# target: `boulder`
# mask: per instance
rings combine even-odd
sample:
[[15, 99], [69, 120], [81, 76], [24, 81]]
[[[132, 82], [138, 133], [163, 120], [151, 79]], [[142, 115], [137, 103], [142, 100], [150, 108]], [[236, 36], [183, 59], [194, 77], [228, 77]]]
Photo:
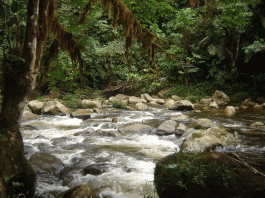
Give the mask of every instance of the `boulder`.
[[236, 114], [236, 110], [235, 107], [231, 106], [227, 106], [225, 109], [224, 113], [227, 117], [231, 117], [235, 115]]
[[177, 115], [172, 115], [170, 118], [175, 121], [179, 121], [188, 120], [189, 118], [190, 117], [184, 114], [179, 114]]
[[149, 102], [151, 102], [155, 100], [155, 99], [150, 96], [150, 95], [146, 93], [141, 95], [143, 96], [141, 98], [145, 99], [146, 100]]
[[167, 120], [160, 124], [157, 130], [156, 134], [161, 135], [168, 135], [175, 134], [176, 132], [176, 127], [177, 123], [175, 121], [171, 120]]
[[62, 104], [60, 102], [56, 101], [49, 101], [49, 103], [48, 101], [42, 110], [43, 115], [44, 114], [59, 115], [64, 116], [70, 113], [70, 110]]
[[154, 101], [152, 101], [148, 103], [149, 106], [154, 107], [160, 107], [160, 105]]
[[119, 131], [124, 133], [141, 134], [152, 134], [153, 130], [154, 129], [150, 126], [145, 124], [139, 123], [133, 123], [135, 124], [131, 124], [119, 127]]
[[224, 92], [216, 90], [212, 98], [213, 98], [213, 99], [219, 106], [222, 105], [220, 106], [224, 105], [227, 105], [230, 100], [229, 98]]
[[182, 123], [178, 123], [180, 124], [176, 127], [176, 134], [181, 135], [183, 135], [188, 129], [188, 127]]
[[44, 102], [41, 102], [37, 100], [33, 100], [28, 103], [28, 107], [31, 109], [34, 114], [36, 114], [40, 115], [41, 113], [42, 108], [46, 105], [45, 104]]
[[89, 165], [85, 168], [83, 169], [82, 174], [85, 175], [89, 174], [92, 175], [99, 175], [105, 172], [105, 170], [103, 168], [96, 164], [92, 164], [90, 165]]
[[189, 126], [190, 128], [199, 129], [217, 128], [219, 128], [219, 125], [218, 125], [210, 120], [211, 119], [200, 118], [202, 119], [199, 119], [195, 121], [192, 122]]
[[37, 119], [41, 116], [31, 113], [33, 112], [27, 111], [23, 111], [22, 120], [22, 121], [31, 120]]
[[217, 105], [216, 101], [212, 101], [209, 105], [210, 108], [219, 108], [218, 103]]
[[206, 106], [209, 106], [210, 104], [213, 100], [212, 98], [207, 99], [203, 98], [199, 101], [199, 104]]
[[37, 174], [46, 173], [57, 173], [64, 168], [64, 165], [62, 161], [56, 157], [52, 155], [44, 153], [37, 153], [30, 157], [29, 161], [33, 167]]
[[171, 106], [167, 108], [170, 110], [194, 110], [195, 108], [194, 106], [190, 101], [186, 100], [179, 100], [181, 101], [177, 101]]
[[85, 185], [80, 185], [75, 187], [74, 187], [64, 192], [60, 195], [58, 196], [61, 198], [97, 198], [97, 196], [93, 189], [89, 186]]
[[137, 103], [136, 105], [136, 109], [142, 111], [146, 110], [150, 107], [148, 105], [141, 103]]
[[172, 99], [175, 101], [183, 100], [181, 99], [183, 98], [176, 95], [172, 95], [171, 98]]
[[102, 108], [101, 102], [100, 101], [96, 101], [84, 99], [85, 100], [82, 100], [81, 104], [81, 108], [85, 109], [88, 108], [92, 109], [95, 108]]
[[211, 152], [207, 152], [196, 154], [179, 152], [165, 157], [157, 162], [155, 168], [154, 181], [156, 188], [156, 190], [160, 198], [174, 198], [178, 197], [201, 198], [208, 198], [212, 197], [217, 198], [248, 198], [265, 197], [265, 176], [239, 159], [236, 159], [223, 153]]
[[251, 123], [250, 127], [255, 128], [264, 128], [264, 124], [261, 122], [256, 122], [252, 124]]
[[175, 103], [176, 102], [172, 99], [168, 99], [168, 101], [167, 99], [164, 105], [164, 107], [168, 108], [172, 107]]
[[241, 104], [244, 106], [253, 106], [257, 104], [253, 102], [252, 102], [250, 98], [248, 98], [244, 100]]
[[128, 100], [130, 104], [144, 103], [146, 103], [148, 102], [144, 99], [139, 98], [139, 97], [132, 96], [128, 98], [130, 99]]
[[232, 145], [235, 141], [235, 137], [231, 134], [228, 132], [221, 129], [211, 128], [210, 128], [206, 130], [198, 130], [194, 131], [187, 136], [182, 145], [181, 148], [184, 152], [191, 152], [196, 153], [200, 152], [209, 151], [210, 149], [214, 149], [217, 146], [222, 146], [224, 147]]
[[129, 96], [122, 94], [118, 94], [114, 97], [117, 99], [123, 101], [124, 100], [128, 100], [129, 98]]
[[91, 116], [93, 113], [93, 111], [89, 109], [78, 109], [78, 110], [71, 113], [70, 116], [70, 117], [75, 118], [81, 119], [84, 120], [91, 118]]

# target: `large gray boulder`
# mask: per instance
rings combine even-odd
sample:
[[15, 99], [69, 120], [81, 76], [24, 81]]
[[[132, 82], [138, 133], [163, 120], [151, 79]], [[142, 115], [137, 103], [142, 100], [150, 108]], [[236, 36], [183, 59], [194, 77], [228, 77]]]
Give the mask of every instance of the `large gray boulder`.
[[143, 111], [148, 109], [149, 107], [149, 106], [143, 103], [137, 103], [135, 107], [136, 107], [137, 110]]
[[157, 130], [156, 134], [161, 135], [167, 135], [174, 134], [176, 133], [176, 129], [177, 123], [175, 121], [171, 120], [167, 120], [160, 124]]
[[152, 134], [153, 132], [153, 128], [150, 126], [145, 124], [139, 123], [133, 123], [135, 124], [131, 124], [119, 127], [119, 129], [118, 129], [120, 132], [134, 134]]
[[70, 117], [75, 118], [81, 119], [84, 120], [91, 118], [92, 113], [93, 115], [93, 110], [89, 109], [78, 109], [78, 110], [71, 113], [70, 116]]
[[197, 153], [207, 151], [211, 149], [213, 149], [217, 146], [224, 146], [222, 147], [230, 146], [235, 142], [235, 138], [233, 135], [226, 131], [221, 129], [214, 128], [210, 128], [206, 130], [198, 130], [194, 131], [188, 135], [181, 146], [181, 149], [185, 152], [190, 152]]
[[190, 101], [186, 100], [179, 100], [181, 101], [177, 101], [172, 105], [167, 108], [170, 110], [181, 110], [179, 111], [184, 110], [194, 110], [195, 108], [194, 106]]
[[129, 100], [128, 100], [130, 104], [144, 103], [148, 103], [147, 102], [145, 99], [141, 99], [141, 98], [134, 96], [129, 97]]
[[197, 154], [180, 152], [167, 156], [156, 163], [154, 183], [155, 181], [156, 190], [160, 198], [174, 198], [178, 197], [187, 198], [247, 198], [265, 197], [265, 177], [264, 175], [240, 160], [240, 158], [236, 159], [223, 153], [211, 152], [206, 152]]
[[213, 122], [209, 119], [205, 118], [201, 118], [201, 119], [196, 120], [192, 122], [189, 126], [190, 128], [199, 129], [217, 128], [219, 128], [219, 125]]
[[224, 92], [217, 90], [216, 90], [212, 98], [217, 104], [223, 106], [223, 105], [227, 105], [230, 101], [230, 99]]
[[88, 108], [92, 109], [95, 108], [102, 108], [101, 101], [97, 101], [84, 99], [85, 100], [82, 100], [81, 104], [81, 108], [85, 109]]
[[56, 101], [49, 101], [49, 103], [48, 101], [42, 110], [43, 115], [44, 114], [59, 115], [64, 116], [68, 114], [70, 114], [70, 110], [62, 104], [60, 102]]
[[34, 114], [36, 114], [40, 115], [42, 110], [45, 105], [45, 103], [43, 102], [41, 102], [37, 100], [33, 100], [28, 103], [28, 107], [31, 109]]

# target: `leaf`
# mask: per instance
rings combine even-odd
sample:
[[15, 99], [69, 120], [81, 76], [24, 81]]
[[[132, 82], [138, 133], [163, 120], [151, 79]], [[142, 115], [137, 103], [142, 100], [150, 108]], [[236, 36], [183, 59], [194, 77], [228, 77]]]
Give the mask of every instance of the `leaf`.
[[19, 8], [19, 6], [18, 2], [14, 1], [13, 1], [11, 5], [11, 9], [13, 13], [17, 12]]
[[14, 187], [24, 186], [23, 183], [15, 182], [12, 183]]
[[18, 56], [10, 54], [8, 54], [7, 57], [13, 59], [15, 60], [13, 61], [20, 61], [24, 62], [26, 61], [22, 58]]
[[188, 73], [194, 73], [198, 71], [198, 68], [190, 68], [192, 69], [188, 69], [187, 72]]
[[216, 54], [217, 52], [217, 50], [215, 46], [213, 45], [209, 45], [211, 46], [207, 46], [209, 47], [207, 48], [210, 55], [212, 55], [212, 56]]
[[5, 19], [5, 11], [2, 5], [0, 5], [0, 17], [3, 19]]
[[11, 15], [11, 11], [10, 7], [7, 7], [5, 10], [5, 19], [8, 19]]

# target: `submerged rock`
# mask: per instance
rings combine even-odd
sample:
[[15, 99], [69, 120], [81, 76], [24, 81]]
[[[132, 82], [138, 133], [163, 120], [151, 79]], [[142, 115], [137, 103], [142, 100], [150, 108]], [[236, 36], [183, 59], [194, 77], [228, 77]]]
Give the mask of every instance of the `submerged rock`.
[[156, 163], [155, 174], [155, 183], [156, 189], [160, 198], [174, 198], [179, 197], [202, 198], [208, 198], [212, 197], [217, 198], [248, 198], [265, 197], [265, 176], [239, 159], [236, 159], [223, 153], [211, 152], [205, 152], [195, 155], [191, 153], [177, 153], [167, 156]]
[[96, 194], [93, 189], [92, 187], [85, 185], [81, 185], [74, 187], [62, 193], [59, 197], [62, 198], [97, 198]]
[[118, 130], [121, 132], [126, 133], [134, 133], [138, 134], [136, 133], [145, 134], [152, 134], [153, 130], [154, 129], [150, 126], [145, 124], [139, 123], [134, 123], [136, 124], [131, 124], [120, 127], [119, 128]]
[[52, 155], [44, 153], [38, 153], [34, 155], [29, 159], [29, 161], [33, 167], [37, 174], [46, 173], [57, 173], [62, 169], [64, 168], [64, 165], [62, 161], [56, 157]]

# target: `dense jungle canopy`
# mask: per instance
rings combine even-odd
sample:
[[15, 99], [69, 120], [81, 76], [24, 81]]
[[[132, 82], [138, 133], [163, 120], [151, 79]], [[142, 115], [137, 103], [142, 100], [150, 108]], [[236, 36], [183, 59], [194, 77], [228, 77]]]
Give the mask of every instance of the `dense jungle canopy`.
[[[201, 97], [206, 93], [218, 88], [234, 94], [253, 97], [257, 94], [264, 93], [264, 87], [265, 73], [263, 65], [265, 46], [265, 28], [264, 3], [260, 0], [164, 0], [67, 0], [0, 0], [0, 62], [1, 66], [0, 88], [3, 98], [0, 119], [0, 179], [1, 197], [18, 197], [22, 194], [27, 197], [34, 197], [36, 179], [34, 170], [24, 157], [22, 137], [20, 131], [20, 120], [27, 99], [33, 88], [41, 95], [51, 90], [58, 90], [64, 93], [69, 93], [79, 97], [98, 94], [110, 94], [114, 91], [126, 91], [138, 94], [142, 92], [154, 93], [164, 88], [169, 88], [178, 94], [185, 94], [194, 91]], [[23, 187], [14, 184], [23, 183]]]
[[[152, 34], [138, 36], [136, 31], [130, 31], [124, 19], [115, 17], [116, 7], [108, 5], [115, 1], [78, 0], [56, 0], [57, 7], [55, 12], [59, 22], [64, 30], [70, 33], [76, 51], [71, 53], [67, 47], [67, 39], [59, 42], [51, 32], [47, 38], [47, 46], [44, 52], [38, 75], [36, 89], [43, 94], [51, 90], [58, 90], [80, 96], [95, 93], [102, 93], [110, 94], [112, 90], [127, 90], [136, 93], [146, 92], [154, 93], [166, 87], [175, 87], [175, 91], [180, 91], [180, 85], [187, 85], [200, 86], [210, 90], [217, 89], [227, 89], [231, 87], [228, 91], [232, 93], [248, 91], [250, 96], [255, 92], [262, 92], [261, 87], [265, 79], [265, 73], [263, 65], [265, 28], [264, 3], [260, 0], [216, 0], [210, 1], [200, 0], [168, 0], [164, 1], [156, 0], [139, 1], [135, 0], [124, 0], [123, 3], [131, 10], [133, 15], [141, 24], [141, 28], [147, 28]], [[20, 55], [15, 57], [10, 54], [11, 49], [21, 50], [25, 36], [26, 14], [26, 0], [6, 0], [1, 2], [1, 36], [0, 61], [3, 62], [5, 56], [12, 60], [19, 59]], [[85, 15], [81, 16], [85, 10], [89, 12]], [[151, 39], [155, 45], [150, 44]]]

